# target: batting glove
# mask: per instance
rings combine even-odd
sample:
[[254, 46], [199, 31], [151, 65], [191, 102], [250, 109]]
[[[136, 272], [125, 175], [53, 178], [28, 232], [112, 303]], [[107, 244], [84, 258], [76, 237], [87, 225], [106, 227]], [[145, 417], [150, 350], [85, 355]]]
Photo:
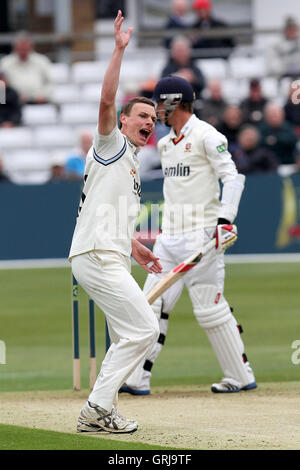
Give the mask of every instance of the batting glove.
[[237, 229], [236, 225], [228, 224], [218, 224], [216, 228], [215, 236], [216, 240], [216, 249], [217, 253], [223, 253], [226, 249], [234, 244], [237, 239]]

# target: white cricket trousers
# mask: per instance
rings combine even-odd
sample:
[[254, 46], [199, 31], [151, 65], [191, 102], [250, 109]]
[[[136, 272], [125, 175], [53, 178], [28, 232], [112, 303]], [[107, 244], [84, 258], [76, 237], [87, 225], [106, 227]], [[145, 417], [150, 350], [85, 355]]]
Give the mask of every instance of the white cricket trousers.
[[111, 344], [102, 363], [101, 369], [89, 398], [89, 401], [98, 405], [108, 411], [117, 403], [119, 389], [137, 366], [144, 361], [148, 351], [157, 341], [159, 334], [159, 326], [158, 321], [144, 294], [130, 273], [131, 266], [130, 259], [118, 252], [95, 250], [73, 257], [71, 261], [72, 271], [78, 282], [104, 313], [107, 321]]

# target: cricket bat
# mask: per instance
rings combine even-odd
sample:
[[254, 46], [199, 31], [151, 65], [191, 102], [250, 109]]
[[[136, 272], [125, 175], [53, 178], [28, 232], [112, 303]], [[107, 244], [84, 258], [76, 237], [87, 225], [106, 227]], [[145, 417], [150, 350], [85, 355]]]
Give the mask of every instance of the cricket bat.
[[205, 254], [215, 247], [216, 243], [216, 238], [214, 238], [203, 247], [202, 251], [198, 251], [185, 260], [164, 276], [153, 288], [147, 295], [147, 299], [150, 305], [164, 292], [170, 287], [185, 273], [194, 267], [202, 258]]

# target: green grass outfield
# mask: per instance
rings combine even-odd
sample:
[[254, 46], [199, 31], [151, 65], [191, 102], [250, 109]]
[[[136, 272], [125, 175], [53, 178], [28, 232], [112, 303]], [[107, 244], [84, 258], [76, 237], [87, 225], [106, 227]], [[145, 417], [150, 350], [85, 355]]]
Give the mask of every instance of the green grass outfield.
[[[18, 426], [4, 425], [0, 425], [0, 450], [76, 450], [121, 450], [119, 451], [128, 450], [165, 450], [166, 448], [139, 443], [129, 443], [106, 439], [101, 439], [87, 435], [75, 435], [59, 432], [49, 431], [37, 429], [32, 429]], [[171, 446], [168, 450], [174, 450]]]
[[[0, 296], [1, 302], [0, 325], [0, 339], [6, 342], [6, 365], [0, 365], [0, 391], [59, 390], [72, 389], [72, 328], [71, 305], [71, 274], [68, 268], [0, 270]], [[233, 264], [227, 266], [225, 295], [234, 309], [234, 314], [243, 327], [243, 337], [247, 355], [254, 369], [258, 382], [282, 382], [299, 380], [300, 365], [294, 365], [291, 359], [294, 350], [291, 343], [300, 339], [299, 288], [300, 263], [267, 263], [263, 264]], [[193, 315], [190, 301], [185, 290], [171, 317], [165, 346], [153, 369], [152, 386], [209, 384], [223, 376], [205, 334], [198, 325]], [[81, 387], [88, 389], [88, 304], [86, 295], [80, 290]], [[105, 353], [105, 338], [104, 315], [96, 309], [97, 345], [97, 358], [99, 368]], [[142, 286], [146, 274], [140, 267], [133, 267], [133, 274]]]

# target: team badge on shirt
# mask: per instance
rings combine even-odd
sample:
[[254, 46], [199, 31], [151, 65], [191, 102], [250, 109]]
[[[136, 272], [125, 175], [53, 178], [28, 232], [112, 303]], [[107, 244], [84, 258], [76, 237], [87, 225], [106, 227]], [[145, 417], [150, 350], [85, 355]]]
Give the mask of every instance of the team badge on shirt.
[[187, 143], [185, 147], [185, 151], [188, 152], [192, 151], [191, 150], [192, 143], [191, 145], [191, 143]]
[[225, 152], [226, 150], [226, 145], [224, 144], [222, 144], [216, 147], [216, 148], [219, 153]]
[[130, 172], [130, 173], [133, 178], [133, 193], [141, 198], [141, 184], [137, 181], [135, 177], [136, 171], [135, 169], [131, 169]]

